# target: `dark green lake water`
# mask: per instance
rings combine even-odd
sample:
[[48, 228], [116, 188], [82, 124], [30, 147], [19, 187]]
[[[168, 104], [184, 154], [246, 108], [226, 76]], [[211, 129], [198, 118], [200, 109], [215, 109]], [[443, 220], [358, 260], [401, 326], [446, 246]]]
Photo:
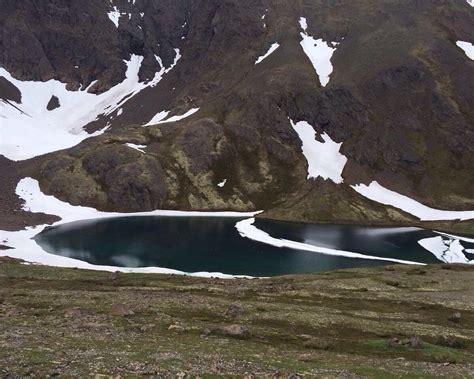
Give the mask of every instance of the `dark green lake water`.
[[[275, 247], [241, 237], [234, 226], [239, 219], [234, 218], [190, 217], [125, 217], [118, 218], [75, 222], [58, 226], [45, 231], [35, 237], [36, 242], [45, 250], [50, 253], [82, 260], [92, 264], [125, 267], [161, 267], [190, 272], [218, 272], [235, 275], [268, 276], [285, 274], [317, 272], [341, 268], [378, 266], [392, 263], [367, 259], [356, 259]], [[309, 225], [257, 220], [255, 226], [277, 238], [283, 238], [319, 246], [371, 255], [428, 263], [439, 262], [434, 256], [416, 243], [420, 239], [435, 236], [433, 232], [411, 228], [385, 228], [335, 225]]]

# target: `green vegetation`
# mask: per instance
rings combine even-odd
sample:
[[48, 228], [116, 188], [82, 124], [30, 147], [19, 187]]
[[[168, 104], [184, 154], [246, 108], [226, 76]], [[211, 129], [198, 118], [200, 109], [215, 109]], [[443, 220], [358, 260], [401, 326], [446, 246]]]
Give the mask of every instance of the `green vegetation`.
[[471, 377], [474, 365], [474, 267], [437, 265], [423, 267], [399, 266], [370, 269], [343, 270], [315, 275], [290, 276], [267, 279], [222, 280], [148, 274], [122, 274], [26, 265], [4, 258], [0, 263], [0, 367], [2, 376], [69, 376], [108, 375], [127, 377], [184, 374], [205, 377], [254, 375], [258, 377], [280, 373], [283, 377], [295, 373], [309, 377], [335, 377], [356, 375], [375, 378]]

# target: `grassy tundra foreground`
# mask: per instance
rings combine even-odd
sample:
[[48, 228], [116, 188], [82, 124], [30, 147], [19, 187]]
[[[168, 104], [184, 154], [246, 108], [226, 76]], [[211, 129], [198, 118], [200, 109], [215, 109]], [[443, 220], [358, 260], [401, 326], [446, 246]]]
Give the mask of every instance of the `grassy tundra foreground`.
[[307, 377], [371, 377], [380, 378], [403, 377], [474, 377], [474, 267], [438, 265], [428, 266], [398, 266], [370, 269], [343, 270], [314, 275], [280, 277], [269, 279], [225, 280], [157, 275], [121, 274], [27, 265], [5, 258], [0, 261], [0, 376], [92, 376], [100, 374], [125, 377], [146, 376], [192, 376], [211, 377], [225, 374], [229, 376], [284, 377], [295, 374]]

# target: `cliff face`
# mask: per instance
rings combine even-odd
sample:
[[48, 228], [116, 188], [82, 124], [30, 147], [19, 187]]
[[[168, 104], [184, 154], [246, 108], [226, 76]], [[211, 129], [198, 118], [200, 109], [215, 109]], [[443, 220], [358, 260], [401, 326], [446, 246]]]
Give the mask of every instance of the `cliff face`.
[[[309, 221], [383, 222], [409, 222], [412, 217], [361, 197], [349, 185], [374, 181], [439, 209], [473, 209], [474, 135], [474, 63], [455, 42], [474, 41], [474, 10], [466, 1], [400, 1], [350, 0], [263, 1], [246, 0], [202, 1], [194, 0], [32, 1], [4, 0], [0, 12], [0, 65], [16, 79], [32, 81], [59, 80], [70, 90], [86, 89], [93, 94], [107, 94], [126, 79], [127, 63], [137, 58], [140, 90], [128, 93], [111, 115], [103, 113], [83, 126], [90, 133], [109, 126], [104, 135], [85, 140], [77, 146], [17, 164], [26, 172], [38, 178], [45, 191], [71, 203], [124, 211], [146, 210], [155, 208], [269, 210], [277, 217]], [[340, 152], [347, 157], [342, 184], [320, 178], [307, 180], [307, 161], [301, 151], [301, 141], [289, 120], [309, 122], [321, 143], [324, 133], [341, 146]], [[317, 72], [301, 43], [310, 39], [333, 51], [328, 84]], [[0, 80], [0, 98], [20, 107], [18, 88], [6, 79]], [[169, 117], [199, 108], [197, 112], [179, 121], [145, 126], [158, 112], [169, 111]], [[276, 42], [280, 46], [258, 64], [254, 63]], [[142, 145], [144, 153], [126, 144]], [[159, 72], [163, 79], [150, 85]]]
[[[123, 79], [126, 68], [124, 60], [128, 60], [131, 54], [142, 55], [144, 60], [140, 74], [141, 79], [150, 79], [153, 73], [159, 69], [158, 64], [154, 58], [155, 54], [159, 55], [168, 66], [173, 60], [174, 54], [172, 47], [178, 43], [181, 36], [178, 26], [182, 24], [189, 13], [190, 1], [142, 1], [136, 2], [120, 0], [114, 2], [85, 0], [75, 1], [60, 1], [32, 0], [22, 1], [4, 0], [0, 17], [2, 28], [0, 43], [2, 49], [1, 64], [16, 77], [21, 79], [45, 81], [53, 78], [68, 83], [68, 88], [76, 90], [83, 86], [87, 87], [94, 79], [100, 82], [91, 90], [97, 92], [104, 91]], [[112, 19], [118, 19], [118, 29]]]

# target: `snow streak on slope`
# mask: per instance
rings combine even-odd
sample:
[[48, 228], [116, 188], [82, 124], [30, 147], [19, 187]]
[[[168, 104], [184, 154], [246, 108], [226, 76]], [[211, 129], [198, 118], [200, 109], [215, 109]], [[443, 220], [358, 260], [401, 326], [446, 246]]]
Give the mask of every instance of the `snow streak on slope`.
[[170, 112], [168, 111], [162, 111], [156, 114], [145, 126], [147, 126], [166, 123], [175, 122], [179, 121], [188, 117], [199, 111], [200, 108], [193, 108], [181, 115], [176, 115], [166, 119]]
[[387, 189], [383, 187], [374, 180], [369, 186], [362, 184], [350, 186], [356, 191], [363, 196], [371, 200], [400, 209], [405, 212], [413, 215], [424, 221], [447, 220], [461, 220], [474, 219], [474, 211], [450, 211], [434, 209], [424, 205], [408, 197]]
[[162, 111], [158, 113], [144, 126], [148, 126], [157, 124], [168, 116], [170, 112], [168, 111]]
[[[133, 213], [122, 213], [102, 212], [93, 208], [78, 206], [74, 206], [42, 193], [37, 181], [31, 178], [24, 178], [17, 184], [16, 194], [26, 202], [22, 209], [33, 212], [42, 212], [59, 216], [62, 218], [56, 225], [82, 220], [98, 219], [112, 217], [155, 216], [201, 217], [251, 217], [260, 212], [248, 212], [244, 213], [234, 212], [201, 212], [167, 211], [158, 210], [149, 212]], [[14, 232], [0, 230], [0, 242], [14, 249], [8, 250], [0, 250], [0, 256], [7, 256], [21, 259], [31, 262], [61, 267], [76, 267], [97, 270], [131, 272], [185, 274], [180, 271], [158, 267], [138, 268], [129, 268], [109, 266], [99, 266], [90, 264], [86, 262], [62, 256], [53, 255], [44, 251], [32, 238], [45, 229], [49, 225], [43, 225]], [[190, 275], [205, 277], [220, 277], [229, 278], [234, 276], [218, 273], [198, 272]]]
[[299, 22], [303, 32], [300, 33], [302, 38], [301, 45], [303, 50], [310, 60], [319, 78], [321, 86], [325, 87], [328, 83], [330, 79], [329, 77], [333, 70], [331, 59], [333, 54], [336, 50], [338, 43], [330, 42], [331, 46], [326, 42], [321, 39], [315, 39], [307, 33], [307, 23], [306, 18], [301, 17]]
[[460, 242], [459, 239], [449, 238], [446, 239], [440, 236], [435, 237], [423, 239], [418, 242], [421, 246], [432, 253], [441, 261], [447, 263], [453, 263], [474, 264], [474, 260], [470, 261], [464, 254], [464, 248]]
[[268, 12], [268, 9], [265, 9], [265, 13], [261, 16], [261, 20], [263, 21], [263, 28], [265, 29], [267, 26], [265, 21], [267, 12]]
[[146, 154], [146, 152], [142, 149], [144, 149], [148, 146], [144, 145], [139, 145], [131, 143], [126, 143], [125, 145], [144, 154]]
[[109, 18], [114, 24], [116, 27], [117, 28], [119, 27], [119, 23], [120, 17], [121, 16], [120, 12], [116, 6], [114, 6], [112, 11], [108, 12], [107, 14]]
[[320, 176], [325, 180], [329, 179], [338, 184], [343, 182], [342, 172], [348, 159], [339, 152], [342, 143], [335, 143], [325, 132], [321, 136], [324, 142], [320, 142], [316, 140], [316, 133], [312, 126], [307, 121], [302, 121], [295, 123], [290, 119], [291, 125], [298, 135], [302, 142], [302, 151], [308, 162], [308, 179], [312, 178], [316, 178]]
[[260, 63], [275, 51], [280, 47], [279, 43], [273, 43], [270, 47], [268, 51], [263, 55], [258, 58], [255, 63], [255, 65], [256, 65]]
[[[139, 82], [138, 74], [143, 60], [141, 56], [132, 55], [127, 64], [126, 76], [124, 81], [99, 95], [88, 93], [86, 89], [78, 91], [70, 91], [66, 89], [66, 84], [55, 80], [45, 82], [21, 81], [16, 79], [4, 69], [0, 67], [0, 74], [19, 89], [21, 93], [21, 103], [0, 101], [0, 116], [3, 120], [0, 124], [0, 153], [12, 160], [24, 160], [40, 155], [74, 146], [86, 138], [100, 134], [103, 130], [90, 135], [83, 130], [84, 126], [98, 119], [100, 115], [110, 115], [117, 110], [128, 100], [146, 87], [153, 87], [161, 80], [164, 74], [168, 72], [175, 66], [181, 55], [179, 49], [175, 49], [176, 55], [174, 62], [169, 68], [165, 69], [157, 56], [161, 69], [149, 83]], [[47, 105], [53, 95], [59, 99], [60, 106], [52, 111], [47, 110]]]
[[380, 257], [340, 250], [332, 249], [294, 241], [283, 239], [279, 239], [272, 237], [267, 233], [254, 226], [255, 218], [250, 218], [239, 222], [236, 224], [236, 228], [242, 237], [281, 248], [285, 247], [287, 248], [305, 251], [309, 251], [322, 254], [342, 257], [364, 259], [375, 260], [392, 262], [406, 264], [417, 264], [424, 265], [421, 263], [391, 258]]
[[471, 43], [464, 41], [457, 41], [456, 44], [459, 47], [465, 52], [466, 56], [472, 60], [474, 60], [474, 45]]
[[470, 6], [471, 4], [471, 7], [474, 7], [474, 0], [467, 0], [467, 2]]

